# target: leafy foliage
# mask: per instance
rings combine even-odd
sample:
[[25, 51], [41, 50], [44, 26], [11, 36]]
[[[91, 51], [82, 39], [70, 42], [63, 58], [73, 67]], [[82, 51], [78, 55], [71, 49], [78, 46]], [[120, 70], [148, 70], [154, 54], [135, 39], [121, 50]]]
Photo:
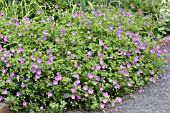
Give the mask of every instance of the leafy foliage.
[[[68, 11], [63, 11], [63, 9], [58, 9], [54, 6], [49, 11], [53, 11], [53, 15], [49, 16], [41, 15], [41, 9], [34, 12], [37, 15], [33, 18], [24, 17], [22, 20], [15, 17], [6, 17], [1, 11], [0, 22], [1, 29], [0, 30], [0, 66], [1, 73], [0, 80], [0, 101], [4, 100], [12, 102], [12, 111], [19, 111], [40, 112], [49, 111], [60, 112], [65, 109], [70, 108], [82, 108], [88, 110], [99, 108], [103, 108], [109, 102], [121, 102], [123, 94], [128, 94], [139, 88], [140, 92], [144, 84], [150, 81], [155, 82], [161, 73], [160, 67], [165, 63], [164, 57], [167, 51], [163, 50], [155, 41], [154, 43], [155, 37], [154, 32], [157, 25], [157, 21], [161, 21], [160, 19], [156, 20], [152, 19], [152, 15], [144, 16], [142, 12], [131, 12], [123, 10], [119, 11], [114, 8], [103, 7], [99, 7], [95, 10], [87, 9], [86, 13], [79, 9], [75, 10], [73, 14]], [[59, 18], [55, 19], [54, 15]]]

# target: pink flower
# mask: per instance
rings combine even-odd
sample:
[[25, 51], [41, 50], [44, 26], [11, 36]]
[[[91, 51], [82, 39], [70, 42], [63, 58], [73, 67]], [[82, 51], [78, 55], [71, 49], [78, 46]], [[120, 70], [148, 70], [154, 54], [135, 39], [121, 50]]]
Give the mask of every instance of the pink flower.
[[89, 72], [88, 75], [89, 78], [94, 78], [94, 74]]
[[42, 59], [40, 58], [38, 58], [37, 63], [41, 63], [42, 61]]
[[8, 71], [4, 68], [3, 67], [2, 72], [3, 74], [7, 72]]
[[76, 92], [76, 88], [74, 87], [73, 86], [70, 90], [71, 94], [72, 93]]
[[58, 8], [58, 4], [56, 4], [55, 6], [56, 10]]
[[153, 76], [155, 74], [154, 70], [152, 70], [151, 73]]
[[153, 34], [152, 30], [151, 32], [150, 30], [150, 36], [154, 35]]
[[20, 92], [18, 92], [17, 91], [16, 96], [20, 96]]
[[110, 30], [113, 30], [114, 26], [111, 24], [109, 27]]
[[116, 85], [117, 84], [117, 80], [113, 80], [113, 84]]
[[101, 68], [101, 67], [98, 63], [96, 66], [97, 71], [98, 70], [102, 69]]
[[99, 44], [102, 45], [104, 45], [103, 40], [99, 40]]
[[99, 24], [102, 25], [102, 21], [100, 21]]
[[52, 97], [53, 93], [52, 92], [48, 92], [48, 97]]
[[52, 17], [47, 17], [46, 20], [51, 21], [52, 19]]
[[88, 95], [88, 93], [86, 93], [85, 96], [86, 98]]
[[56, 37], [56, 42], [59, 42], [60, 40], [60, 38], [58, 37]]
[[36, 60], [36, 57], [34, 55], [30, 55], [30, 57], [32, 60]]
[[155, 50], [153, 49], [150, 50], [151, 53], [155, 53]]
[[140, 53], [140, 50], [139, 49], [135, 49], [135, 53]]
[[19, 27], [20, 25], [20, 23], [18, 22], [16, 22], [16, 26]]
[[3, 16], [4, 14], [4, 12], [0, 12], [0, 16]]
[[127, 66], [129, 68], [131, 68], [131, 64], [128, 63]]
[[88, 39], [92, 39], [94, 37], [92, 36], [88, 36]]
[[4, 97], [2, 96], [0, 96], [0, 102], [4, 100]]
[[40, 75], [42, 74], [42, 69], [39, 69], [39, 71], [38, 69], [36, 73]]
[[156, 82], [156, 78], [152, 77], [150, 77], [150, 81], [151, 81], [155, 83]]
[[125, 76], [129, 76], [129, 72], [125, 72], [124, 74]]
[[143, 73], [143, 72], [140, 68], [139, 73]]
[[8, 92], [7, 90], [4, 90], [3, 93], [4, 94], [6, 95]]
[[139, 56], [135, 56], [133, 62], [134, 63], [136, 63], [138, 60]]
[[120, 85], [119, 84], [115, 84], [115, 89], [120, 89]]
[[139, 16], [140, 15], [142, 14], [142, 10], [140, 8], [138, 11]]
[[70, 50], [66, 50], [67, 55], [68, 54], [71, 54], [71, 51]]
[[79, 75], [76, 73], [75, 72], [74, 77], [77, 77], [75, 78], [79, 79]]
[[47, 36], [44, 36], [43, 38], [44, 42], [47, 38]]
[[76, 79], [76, 83], [79, 84], [80, 82], [79, 78], [77, 81]]
[[106, 103], [107, 101], [107, 99], [105, 97], [102, 101], [104, 102], [102, 103]]
[[139, 93], [143, 93], [144, 91], [142, 87], [141, 86], [138, 90]]
[[103, 92], [104, 97], [108, 97], [108, 92]]
[[38, 75], [37, 73], [35, 76], [36, 79], [39, 79], [40, 77], [39, 73]]
[[38, 10], [37, 9], [36, 14], [40, 14], [41, 12], [42, 11]]
[[22, 36], [22, 33], [18, 33], [18, 36]]
[[88, 51], [87, 54], [87, 55], [91, 55], [92, 53], [92, 51]]
[[64, 94], [64, 98], [68, 98], [68, 95], [66, 94]]
[[125, 73], [124, 72], [124, 70], [120, 69], [119, 72], [121, 74]]
[[104, 89], [104, 87], [100, 87], [100, 91], [103, 91]]
[[76, 32], [72, 32], [72, 35], [76, 35]]
[[132, 86], [132, 83], [131, 82], [127, 82], [128, 87], [129, 86]]
[[29, 23], [30, 21], [31, 20], [27, 17], [24, 17], [24, 21], [25, 23]]
[[47, 30], [43, 30], [42, 33], [44, 34], [48, 34]]
[[124, 67], [121, 63], [120, 68], [121, 69], [125, 68]]
[[97, 76], [96, 79], [98, 81], [100, 81], [100, 76]]
[[110, 54], [110, 59], [113, 59], [115, 57], [111, 55]]
[[75, 95], [72, 95], [71, 98], [74, 99], [75, 99]]
[[92, 65], [91, 70], [94, 70], [96, 68], [93, 66]]
[[84, 86], [83, 87], [84, 90], [88, 90], [88, 86], [86, 85]]
[[97, 83], [97, 81], [94, 81], [95, 86]]
[[25, 88], [26, 86], [25, 82], [24, 84], [23, 82], [21, 85], [22, 88]]
[[27, 106], [27, 102], [24, 101], [22, 104], [24, 105], [22, 106]]
[[11, 79], [9, 78], [5, 81], [7, 82], [11, 82]]
[[81, 99], [81, 95], [79, 93], [77, 96], [78, 99]]
[[131, 8], [134, 9], [135, 8], [134, 5], [131, 5]]
[[108, 49], [108, 46], [106, 45], [103, 46], [105, 47], [103, 48]]
[[92, 91], [94, 90], [90, 89], [88, 90], [89, 94], [92, 94], [94, 92]]
[[61, 76], [60, 72], [57, 72], [57, 76], [55, 76], [55, 80], [62, 80], [62, 76]]
[[116, 99], [118, 100], [116, 101], [121, 103], [123, 99], [120, 97], [119, 97]]
[[104, 108], [105, 104], [103, 103], [101, 103], [100, 106], [102, 109]]
[[58, 80], [54, 80], [53, 83], [55, 85], [59, 84], [58, 83]]
[[43, 106], [40, 106], [40, 110], [43, 110]]

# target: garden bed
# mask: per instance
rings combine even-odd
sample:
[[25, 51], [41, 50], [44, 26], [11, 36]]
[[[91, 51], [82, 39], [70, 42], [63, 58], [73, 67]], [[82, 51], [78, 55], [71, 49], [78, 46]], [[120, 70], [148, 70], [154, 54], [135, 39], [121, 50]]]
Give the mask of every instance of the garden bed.
[[[159, 77], [162, 71], [160, 68], [167, 60], [163, 57], [167, 56], [168, 51], [161, 48], [158, 42], [154, 42], [156, 35], [158, 31], [157, 27], [159, 22], [162, 22], [162, 18], [153, 19], [153, 15], [145, 15], [140, 8], [137, 12], [132, 12], [122, 9], [120, 10], [113, 7], [96, 6], [95, 9], [87, 8], [85, 12], [79, 7], [70, 13], [69, 10], [58, 9], [58, 4], [55, 8], [52, 8], [53, 15], [47, 16], [42, 15], [40, 9], [35, 12], [34, 18], [24, 17], [22, 20], [15, 17], [4, 17], [1, 12], [0, 21], [0, 26], [2, 27], [0, 37], [0, 59], [1, 69], [0, 84], [0, 101], [7, 101], [12, 103], [10, 106], [12, 111], [45, 112], [63, 112], [63, 110], [78, 109], [83, 109], [88, 111], [96, 109], [103, 109], [109, 103], [121, 103], [123, 95], [129, 94], [137, 90], [141, 91], [143, 86], [150, 81], [155, 82]], [[161, 44], [165, 41], [165, 43], [169, 44], [169, 40], [161, 40]]]

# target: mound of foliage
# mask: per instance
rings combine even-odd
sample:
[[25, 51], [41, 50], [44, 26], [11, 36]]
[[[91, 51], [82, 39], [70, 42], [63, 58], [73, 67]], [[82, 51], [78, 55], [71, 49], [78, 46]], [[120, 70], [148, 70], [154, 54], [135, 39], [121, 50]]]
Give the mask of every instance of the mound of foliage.
[[101, 7], [94, 10], [88, 10], [86, 13], [80, 10], [80, 11], [73, 14], [66, 12], [63, 13], [59, 11], [55, 13], [59, 18], [55, 21], [53, 16], [49, 17], [40, 17], [41, 11], [36, 12], [36, 17], [32, 19], [26, 17], [21, 20], [12, 16], [8, 18], [3, 17], [3, 12], [1, 12], [0, 23], [0, 71], [0, 101], [7, 101], [12, 102], [11, 109], [15, 111], [44, 112], [45, 111], [56, 112], [60, 112], [65, 109], [70, 108], [82, 108], [88, 110], [99, 108], [104, 108], [108, 102], [122, 102], [122, 95], [131, 93], [138, 88], [141, 92], [144, 84], [150, 81], [154, 82], [158, 79], [161, 72], [160, 68], [166, 60], [164, 58], [166, 50], [162, 50], [160, 46], [155, 42], [153, 32], [157, 22], [153, 21], [151, 15], [144, 16], [141, 12], [134, 13], [123, 11], [125, 10], [118, 11], [112, 8]]

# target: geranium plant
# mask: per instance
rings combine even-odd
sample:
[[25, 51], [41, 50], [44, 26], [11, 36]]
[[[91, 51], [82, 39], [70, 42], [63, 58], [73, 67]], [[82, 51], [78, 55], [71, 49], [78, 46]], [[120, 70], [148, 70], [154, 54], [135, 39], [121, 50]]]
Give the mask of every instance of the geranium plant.
[[144, 84], [150, 81], [155, 82], [161, 73], [160, 67], [163, 65], [166, 60], [164, 58], [166, 50], [164, 50], [154, 41], [153, 32], [156, 22], [152, 20], [150, 15], [144, 16], [142, 12], [133, 13], [122, 10], [118, 11], [113, 8], [100, 7], [95, 10], [85, 12], [81, 11], [73, 13], [57, 11], [59, 12], [53, 13], [59, 17], [55, 21], [53, 16], [47, 17], [38, 16], [41, 12], [38, 11], [37, 16], [34, 18], [25, 17], [21, 20], [15, 17], [5, 18], [1, 12], [0, 23], [1, 28], [0, 41], [0, 62], [1, 66], [0, 87], [0, 101], [7, 101], [11, 102], [11, 110], [16, 111], [42, 112], [46, 111], [55, 112], [60, 112], [65, 109], [72, 108], [82, 108], [88, 110], [99, 108], [104, 108], [108, 102], [122, 102], [122, 96], [132, 92], [137, 89], [141, 92]]

